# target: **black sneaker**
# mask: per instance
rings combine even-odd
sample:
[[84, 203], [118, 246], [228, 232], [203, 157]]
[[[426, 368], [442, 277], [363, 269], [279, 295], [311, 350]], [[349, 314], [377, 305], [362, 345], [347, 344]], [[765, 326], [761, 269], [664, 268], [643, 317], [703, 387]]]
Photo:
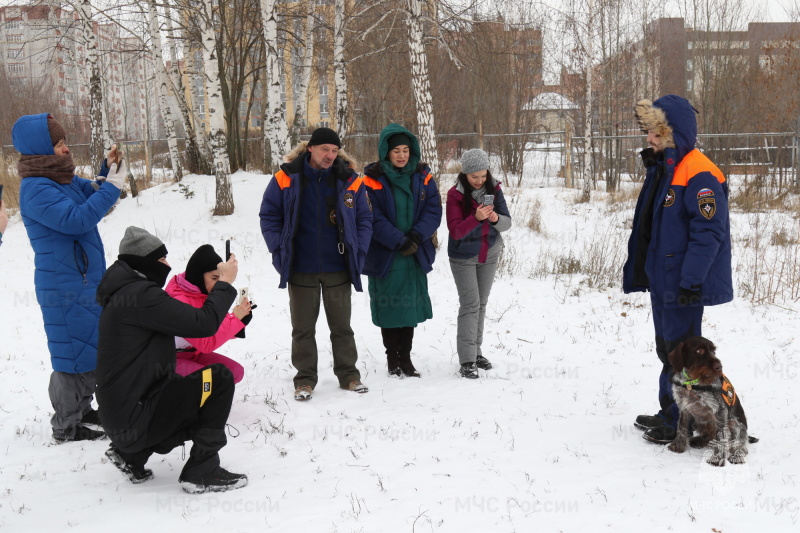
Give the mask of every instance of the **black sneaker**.
[[486, 358], [481, 355], [478, 355], [476, 359], [476, 363], [475, 363], [477, 367], [484, 370], [488, 370], [492, 368], [492, 364]]
[[143, 483], [153, 478], [154, 476], [152, 470], [144, 468], [144, 466], [140, 466], [128, 464], [116, 448], [112, 445], [105, 453], [110, 462], [122, 472], [132, 483], [137, 484]]
[[461, 364], [459, 372], [460, 376], [469, 379], [478, 379], [479, 377], [476, 364], [474, 363], [465, 363]]
[[208, 492], [222, 492], [241, 488], [247, 485], [248, 479], [246, 475], [232, 473], [218, 466], [215, 470], [205, 475], [193, 475], [191, 471], [181, 474], [179, 481], [184, 491], [194, 494], [198, 494]]
[[93, 441], [105, 438], [106, 434], [102, 431], [93, 430], [79, 423], [72, 429], [65, 431], [53, 432], [53, 438], [57, 444], [61, 444], [73, 441]]
[[84, 414], [80, 422], [81, 424], [85, 424], [98, 426], [102, 426], [99, 416], [98, 411], [94, 410], [95, 409], [91, 409], [85, 414]]
[[664, 423], [663, 419], [657, 415], [640, 415], [635, 418], [634, 426], [639, 429], [644, 431], [653, 428], [663, 425]]
[[676, 429], [663, 424], [661, 425], [647, 429], [643, 434], [643, 438], [648, 441], [653, 443], [662, 445], [671, 443], [676, 438]]

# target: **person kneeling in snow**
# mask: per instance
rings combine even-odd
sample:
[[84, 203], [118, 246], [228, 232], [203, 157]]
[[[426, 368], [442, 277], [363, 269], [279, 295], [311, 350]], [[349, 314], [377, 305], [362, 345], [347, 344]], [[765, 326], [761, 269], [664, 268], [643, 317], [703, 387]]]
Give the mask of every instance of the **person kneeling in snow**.
[[[201, 338], [175, 337], [177, 351], [176, 373], [186, 376], [210, 364], [220, 363], [226, 366], [232, 373], [235, 383], [240, 383], [244, 374], [244, 368], [237, 362], [213, 351], [235, 337], [244, 337], [244, 328], [252, 320], [251, 304], [247, 298], [233, 308], [233, 312], [227, 314], [217, 332], [212, 336]], [[188, 261], [185, 273], [174, 276], [169, 282], [165, 290], [172, 297], [197, 308], [202, 307], [219, 278], [218, 264], [223, 261], [210, 244], [205, 244], [198, 248]]]
[[152, 471], [143, 467], [152, 453], [165, 454], [188, 440], [194, 441], [189, 458], [179, 477], [183, 489], [189, 493], [218, 492], [242, 487], [247, 484], [247, 475], [231, 473], [221, 467], [218, 452], [226, 443], [225, 427], [233, 399], [234, 384], [231, 372], [222, 364], [213, 364], [183, 377], [175, 372], [175, 337], [207, 337], [217, 332], [236, 296], [236, 291], [231, 285], [239, 271], [235, 257], [218, 265], [219, 278], [200, 309], [171, 298], [162, 288], [171, 269], [166, 259], [167, 249], [159, 239], [141, 228], [128, 227], [120, 244], [118, 260], [108, 269], [97, 290], [97, 299], [103, 309], [100, 317], [96, 393], [101, 421], [112, 443], [105, 456], [134, 483], [141, 483], [154, 477]]

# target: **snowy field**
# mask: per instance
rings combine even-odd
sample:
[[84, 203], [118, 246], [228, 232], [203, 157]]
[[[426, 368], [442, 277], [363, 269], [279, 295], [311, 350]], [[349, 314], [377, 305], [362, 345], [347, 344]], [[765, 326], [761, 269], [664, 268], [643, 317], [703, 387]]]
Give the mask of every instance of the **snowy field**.
[[[701, 449], [679, 455], [645, 441], [632, 423], [636, 415], [656, 412], [657, 364], [647, 295], [624, 296], [618, 286], [593, 286], [564, 267], [554, 274], [553, 265], [569, 266], [569, 258], [621, 258], [633, 207], [631, 198], [617, 206], [599, 191], [590, 203], [577, 203], [578, 192], [538, 177], [535, 165], [520, 187], [505, 187], [516, 226], [508, 233], [506, 255], [489, 303], [484, 353], [495, 366], [475, 381], [457, 378], [458, 359], [455, 351], [457, 296], [446, 256], [446, 224], [440, 229], [441, 251], [429, 280], [435, 318], [417, 327], [412, 357], [423, 378], [389, 379], [379, 331], [371, 322], [367, 295], [353, 293], [353, 319], [363, 380], [371, 389], [365, 396], [339, 390], [332, 371], [327, 326], [319, 321], [320, 380], [313, 399], [302, 404], [293, 400], [288, 302], [259, 231], [258, 209], [268, 177], [241, 172], [233, 176], [235, 215], [212, 218], [214, 178], [189, 176], [183, 182], [195, 195], [187, 199], [176, 185], [165, 184], [124, 200], [99, 226], [110, 265], [126, 226], [142, 226], [166, 241], [174, 274], [182, 271], [193, 250], [209, 242], [221, 253], [229, 236], [241, 264], [237, 286], [248, 286], [257, 308], [245, 339], [230, 342], [219, 351], [240, 361], [247, 368], [229, 418], [231, 436], [221, 454], [223, 466], [250, 476], [247, 488], [223, 494], [189, 495], [176, 482], [184, 461], [181, 449], [149, 460], [156, 479], [135, 487], [104, 459], [108, 441], [55, 445], [51, 440], [47, 386], [51, 370], [40, 313], [33, 291], [33, 254], [18, 215], [13, 218], [0, 249], [2, 328], [0, 348], [0, 529], [15, 532], [72, 531], [154, 532], [191, 531], [462, 532], [795, 532], [800, 518], [800, 409], [797, 404], [800, 303], [756, 307], [742, 299], [706, 310], [704, 334], [717, 344], [719, 355], [744, 404], [752, 434], [759, 437], [744, 465], [707, 466]], [[749, 215], [733, 215], [736, 242], [752, 228]], [[528, 229], [531, 208], [539, 209], [540, 233]], [[444, 192], [455, 178], [444, 176]]]

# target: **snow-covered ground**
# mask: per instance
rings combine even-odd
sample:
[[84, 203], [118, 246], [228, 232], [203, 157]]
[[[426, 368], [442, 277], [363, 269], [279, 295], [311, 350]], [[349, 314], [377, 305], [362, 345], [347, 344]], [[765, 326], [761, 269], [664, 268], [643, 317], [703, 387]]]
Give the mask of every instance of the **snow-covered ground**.
[[[363, 379], [371, 391], [363, 396], [340, 390], [331, 369], [330, 344], [324, 318], [319, 320], [320, 380], [313, 399], [302, 404], [292, 399], [288, 294], [282, 290], [259, 231], [258, 208], [268, 177], [241, 172], [233, 176], [235, 215], [212, 218], [214, 178], [189, 175], [183, 184], [196, 194], [188, 199], [176, 185], [166, 184], [126, 199], [99, 225], [110, 265], [126, 226], [138, 224], [165, 240], [174, 273], [182, 271], [193, 250], [207, 242], [222, 252], [224, 239], [231, 237], [241, 265], [237, 286], [248, 286], [258, 308], [245, 340], [234, 340], [219, 350], [244, 364], [247, 375], [238, 387], [229, 421], [232, 434], [221, 453], [223, 466], [250, 476], [247, 488], [222, 494], [188, 495], [176, 481], [183, 463], [181, 448], [150, 460], [156, 479], [134, 487], [103, 457], [109, 441], [53, 445], [47, 385], [51, 367], [33, 287], [33, 254], [18, 216], [14, 217], [0, 249], [2, 336], [0, 350], [0, 528], [9, 531], [197, 531], [365, 531], [575, 532], [692, 531], [714, 532], [795, 531], [799, 517], [800, 465], [797, 397], [800, 303], [755, 307], [743, 299], [705, 310], [704, 334], [712, 339], [746, 409], [751, 433], [759, 437], [744, 465], [706, 466], [703, 449], [678, 455], [643, 440], [632, 424], [635, 415], [656, 412], [657, 361], [647, 295], [624, 296], [618, 286], [588, 285], [582, 275], [544, 273], [569, 258], [603, 260], [621, 255], [633, 204], [631, 199], [616, 205], [597, 191], [591, 203], [575, 203], [579, 191], [562, 189], [552, 180], [526, 177], [521, 187], [506, 187], [516, 225], [508, 234], [506, 257], [489, 302], [484, 353], [495, 366], [475, 381], [458, 378], [455, 348], [457, 297], [446, 256], [446, 225], [440, 230], [441, 252], [429, 279], [435, 317], [416, 328], [413, 357], [422, 379], [388, 378], [379, 329], [371, 323], [368, 296], [353, 293], [353, 321]], [[540, 209], [541, 233], [527, 228], [530, 208]], [[734, 215], [734, 232], [751, 231], [746, 215]]]

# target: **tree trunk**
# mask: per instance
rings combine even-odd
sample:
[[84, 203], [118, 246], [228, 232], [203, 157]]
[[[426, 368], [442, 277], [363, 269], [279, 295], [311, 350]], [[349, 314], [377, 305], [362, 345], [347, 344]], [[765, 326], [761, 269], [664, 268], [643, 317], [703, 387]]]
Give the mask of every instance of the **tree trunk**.
[[265, 119], [265, 144], [268, 143], [270, 147], [270, 158], [268, 172], [273, 172], [280, 165], [283, 155], [289, 152], [291, 148], [288, 129], [281, 104], [280, 89], [279, 50], [277, 44], [278, 35], [277, 28], [277, 0], [260, 0], [264, 33], [266, 54], [266, 84], [268, 107]]
[[194, 52], [188, 42], [186, 42], [183, 49], [184, 60], [189, 62], [190, 68], [189, 67], [190, 90], [192, 105], [191, 112], [194, 125], [195, 141], [200, 153], [200, 165], [197, 172], [204, 175], [212, 174], [211, 165], [212, 156], [205, 122], [201, 117], [201, 106], [204, 101], [204, 96], [200, 89], [200, 84], [196, 82], [198, 77], [202, 75], [204, 80], [204, 68], [201, 60]]
[[221, 92], [221, 86], [215, 34], [213, 23], [212, 0], [203, 0], [206, 14], [203, 18], [202, 39], [205, 75], [206, 91], [208, 98], [208, 107], [206, 115], [209, 119], [210, 133], [210, 141], [213, 158], [213, 167], [216, 183], [216, 203], [213, 215], [231, 215], [234, 211], [234, 204], [229, 173], [230, 169], [227, 150], [227, 140], [224, 104]]
[[103, 127], [103, 100], [102, 85], [97, 47], [97, 40], [93, 28], [91, 0], [82, 0], [78, 8], [81, 20], [86, 58], [86, 66], [89, 73], [89, 93], [90, 103], [89, 107], [91, 136], [89, 154], [90, 160], [95, 176], [99, 171], [99, 167], [102, 160], [104, 150]]
[[306, 114], [306, 103], [312, 68], [314, 45], [314, 18], [313, 11], [309, 8], [306, 18], [306, 23], [304, 33], [305, 48], [302, 66], [302, 74], [297, 93], [294, 97], [295, 108], [290, 137], [290, 144], [293, 146], [299, 142], [300, 132], [300, 125]]
[[593, 44], [594, 22], [593, 4], [594, 0], [588, 0], [588, 6], [589, 12], [587, 34], [587, 48], [585, 74], [585, 86], [584, 143], [583, 180], [583, 200], [587, 202], [590, 198], [590, 193], [592, 186], [592, 117], [593, 112], [592, 101]]
[[155, 65], [154, 72], [159, 90], [159, 104], [165, 127], [170, 159], [174, 175], [174, 181], [178, 182], [182, 181], [183, 173], [178, 148], [175, 126], [168, 98], [168, 82], [167, 71], [163, 60], [162, 45], [161, 41], [157, 10], [154, 0], [149, 0], [148, 4], [149, 10], [149, 26], [152, 42], [153, 61]]
[[[184, 129], [185, 139], [185, 154], [188, 170], [192, 173], [201, 173], [201, 169], [208, 172], [208, 166], [201, 163], [201, 154], [196, 137], [195, 128], [191, 119], [191, 113], [186, 100], [185, 90], [178, 60], [176, 37], [171, 17], [170, 1], [166, 0], [165, 5], [165, 17], [168, 40], [172, 65], [171, 74], [173, 91], [175, 95]], [[189, 60], [184, 54], [184, 69], [188, 68]]]
[[336, 0], [335, 4], [334, 25], [334, 73], [336, 105], [336, 126], [338, 135], [343, 142], [347, 135], [349, 127], [348, 120], [348, 103], [347, 80], [346, 64], [344, 56], [344, 49], [345, 19], [344, 13], [345, 7], [345, 0]]
[[427, 62], [427, 58], [424, 46], [422, 24], [422, 0], [407, 0], [408, 11], [406, 19], [408, 30], [408, 42], [412, 75], [413, 90], [416, 104], [419, 133], [421, 144], [422, 157], [428, 164], [434, 176], [438, 176], [439, 164], [435, 132], [433, 108]]

